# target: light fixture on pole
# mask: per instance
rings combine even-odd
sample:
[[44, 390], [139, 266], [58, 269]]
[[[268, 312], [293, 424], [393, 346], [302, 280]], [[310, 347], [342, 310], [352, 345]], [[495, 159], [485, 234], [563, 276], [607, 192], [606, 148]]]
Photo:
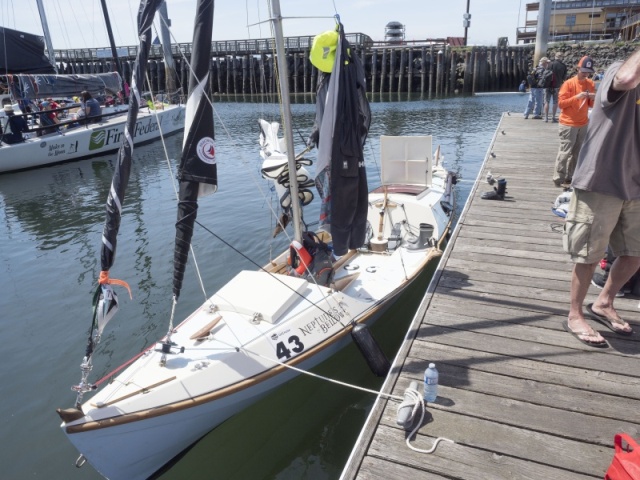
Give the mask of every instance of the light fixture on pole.
[[464, 38], [464, 46], [467, 46], [468, 30], [470, 23], [471, 16], [469, 12], [470, 4], [470, 0], [467, 0], [466, 11], [463, 15]]

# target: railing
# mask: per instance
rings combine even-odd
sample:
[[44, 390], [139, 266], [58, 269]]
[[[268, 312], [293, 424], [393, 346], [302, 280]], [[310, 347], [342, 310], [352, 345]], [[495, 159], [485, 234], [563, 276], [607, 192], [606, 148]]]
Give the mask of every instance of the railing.
[[627, 18], [624, 22], [623, 21], [622, 28], [624, 28], [640, 22], [640, 13]]
[[[620, 32], [620, 28], [615, 28], [607, 27], [600, 22], [596, 25], [588, 24], [579, 24], [571, 26], [563, 25], [551, 25], [549, 31], [549, 40], [555, 41], [572, 40], [601, 40], [612, 39]], [[535, 38], [537, 31], [537, 26], [526, 26], [517, 29], [517, 39], [526, 39]]]
[[[268, 38], [261, 39], [212, 41], [212, 55], [218, 55], [274, 53], [275, 49], [274, 39]], [[88, 49], [66, 49], [55, 50], [55, 58], [59, 61], [92, 61], [112, 58], [111, 48], [90, 48]], [[285, 37], [285, 49], [289, 51], [299, 51], [311, 49], [314, 36]], [[370, 48], [373, 44], [372, 39], [367, 35], [360, 33], [345, 34], [350, 43], [355, 47]], [[190, 56], [192, 52], [192, 43], [187, 43], [171, 44], [171, 52], [174, 57], [183, 55]], [[126, 46], [116, 48], [119, 58], [136, 58], [138, 46]], [[161, 45], [151, 45], [150, 57], [163, 57], [163, 49]]]

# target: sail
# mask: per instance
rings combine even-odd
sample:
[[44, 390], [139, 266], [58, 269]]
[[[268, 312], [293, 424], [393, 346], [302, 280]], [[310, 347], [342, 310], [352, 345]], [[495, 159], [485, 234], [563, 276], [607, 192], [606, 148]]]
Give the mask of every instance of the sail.
[[111, 187], [106, 206], [107, 214], [103, 231], [101, 255], [101, 266], [102, 270], [100, 283], [103, 284], [108, 278], [108, 273], [114, 262], [116, 253], [117, 239], [125, 197], [125, 193], [129, 178], [133, 151], [133, 138], [141, 97], [140, 89], [143, 84], [146, 74], [148, 57], [151, 43], [151, 27], [156, 10], [162, 0], [141, 0], [137, 19], [138, 31], [140, 42], [131, 81], [129, 107], [123, 142], [119, 150]]
[[325, 73], [318, 87], [316, 115], [316, 134], [314, 140], [318, 147], [316, 185], [322, 199], [321, 205], [320, 228], [331, 232], [334, 254], [340, 256], [346, 254], [349, 249], [357, 249], [364, 244], [366, 233], [366, 221], [368, 205], [368, 190], [363, 150], [371, 119], [371, 114], [366, 94], [366, 86], [363, 66], [358, 56], [345, 37], [342, 23], [338, 25], [338, 43], [331, 73]]
[[178, 173], [179, 187], [179, 195], [174, 256], [173, 292], [176, 302], [180, 294], [198, 207], [197, 200], [198, 196], [214, 192], [217, 188], [217, 174], [214, 136], [213, 108], [205, 93], [208, 80], [211, 52], [211, 41], [213, 24], [214, 0], [199, 0], [195, 19], [188, 100], [186, 106], [185, 133], [182, 156]]
[[54, 73], [54, 69], [44, 51], [45, 46], [43, 37], [37, 35], [2, 27], [0, 27], [0, 74], [27, 73]]

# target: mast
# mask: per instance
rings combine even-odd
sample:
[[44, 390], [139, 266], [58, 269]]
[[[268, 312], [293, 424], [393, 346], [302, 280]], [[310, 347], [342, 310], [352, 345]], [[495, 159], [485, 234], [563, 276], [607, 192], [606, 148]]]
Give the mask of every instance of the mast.
[[49, 59], [54, 69], [56, 74], [58, 74], [58, 70], [55, 59], [55, 54], [52, 46], [51, 37], [48, 27], [46, 16], [42, 2], [42, 0], [37, 0], [37, 4], [38, 8], [46, 44], [47, 48], [48, 54]]
[[176, 91], [176, 79], [177, 75], [171, 49], [171, 39], [169, 30], [169, 26], [171, 25], [168, 15], [166, 1], [163, 1], [159, 8], [158, 12], [160, 19], [160, 34], [165, 64], [166, 90], [170, 96], [173, 103], [175, 101], [174, 94]]
[[302, 241], [302, 215], [299, 197], [296, 163], [293, 142], [293, 136], [288, 77], [288, 68], [285, 55], [284, 39], [282, 27], [282, 19], [279, 0], [271, 0], [271, 20], [273, 24], [275, 34], [277, 61], [282, 102], [283, 115], [284, 137], [286, 142], [292, 204], [293, 220], [294, 239], [300, 242]]
[[123, 72], [121, 66], [116, 47], [112, 31], [111, 25], [107, 8], [106, 4], [106, 0], [101, 0], [101, 4], [108, 35], [113, 58], [115, 63], [116, 69], [121, 78], [121, 86], [122, 94], [125, 95], [125, 91], [124, 84], [125, 81]]

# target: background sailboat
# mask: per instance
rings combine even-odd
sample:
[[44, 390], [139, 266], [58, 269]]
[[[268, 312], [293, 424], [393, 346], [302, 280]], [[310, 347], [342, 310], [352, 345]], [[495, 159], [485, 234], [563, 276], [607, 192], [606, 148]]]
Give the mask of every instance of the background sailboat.
[[[32, 58], [39, 58], [40, 64], [29, 63], [32, 73], [16, 73], [26, 66], [13, 55], [5, 54], [4, 69], [14, 74], [4, 77], [14, 108], [19, 115], [21, 111], [39, 111], [38, 102], [47, 98], [68, 99], [75, 97], [86, 89], [94, 98], [119, 97], [127, 102], [127, 92], [116, 50], [105, 0], [101, 0], [103, 13], [115, 62], [116, 71], [97, 74], [58, 74], [50, 73], [57, 67], [54, 62], [44, 8], [39, 0], [40, 13], [49, 51], [49, 63], [44, 55], [44, 41], [37, 37], [31, 44], [34, 51]], [[125, 133], [126, 118], [121, 115], [129, 109], [125, 103], [114, 107], [103, 108], [103, 114], [99, 123], [89, 124], [82, 128], [72, 128], [77, 125], [72, 118], [63, 119], [53, 133], [43, 130], [36, 124], [32, 125], [33, 132], [25, 135], [25, 141], [0, 150], [0, 173], [71, 161], [117, 150]], [[179, 104], [162, 104], [140, 110], [139, 105], [147, 105], [147, 100], [138, 95], [135, 99], [137, 123], [128, 130], [134, 143], [139, 144], [181, 131], [184, 126], [184, 106]], [[0, 37], [0, 50], [6, 52], [11, 43], [12, 36]], [[66, 108], [77, 109], [77, 103], [60, 110], [66, 114]], [[137, 80], [141, 86], [144, 82], [144, 76]]]

